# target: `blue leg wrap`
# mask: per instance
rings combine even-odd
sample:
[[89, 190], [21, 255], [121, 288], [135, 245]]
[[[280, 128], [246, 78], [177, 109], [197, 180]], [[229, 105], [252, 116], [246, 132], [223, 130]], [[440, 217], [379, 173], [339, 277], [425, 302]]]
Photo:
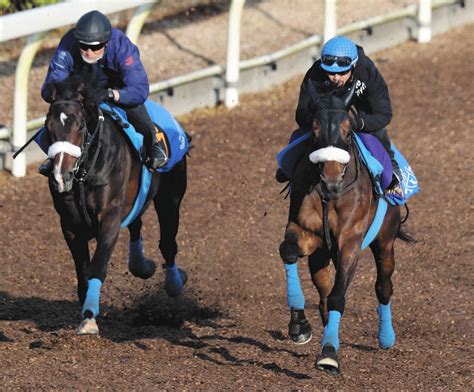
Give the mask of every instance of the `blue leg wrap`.
[[178, 295], [182, 290], [184, 285], [176, 263], [171, 267], [167, 266], [166, 264], [164, 265], [165, 269], [165, 279], [164, 286], [165, 290], [169, 295], [174, 296]]
[[93, 278], [88, 281], [88, 288], [85, 301], [83, 305], [82, 314], [83, 314], [88, 310], [92, 312], [95, 318], [99, 313], [99, 309], [100, 291], [102, 283], [99, 279]]
[[339, 324], [341, 316], [341, 313], [337, 311], [329, 311], [328, 318], [328, 322], [324, 329], [321, 344], [323, 348], [327, 343], [333, 346], [337, 353], [339, 346], [339, 339], [338, 335], [339, 329]]
[[299, 276], [298, 272], [297, 263], [292, 264], [284, 264], [286, 273], [287, 287], [287, 300], [289, 308], [304, 310], [305, 303], [304, 296], [301, 288]]
[[395, 345], [396, 337], [392, 324], [390, 303], [386, 305], [379, 304], [378, 308], [379, 322], [379, 327], [378, 336], [379, 344], [381, 348], [386, 349], [393, 347]]

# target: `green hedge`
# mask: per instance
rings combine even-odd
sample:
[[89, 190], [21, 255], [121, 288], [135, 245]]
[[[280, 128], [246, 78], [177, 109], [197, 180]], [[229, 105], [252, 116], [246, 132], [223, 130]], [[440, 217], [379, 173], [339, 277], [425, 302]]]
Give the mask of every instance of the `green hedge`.
[[0, 15], [3, 15], [12, 13], [46, 5], [52, 4], [60, 2], [60, 0], [0, 0]]

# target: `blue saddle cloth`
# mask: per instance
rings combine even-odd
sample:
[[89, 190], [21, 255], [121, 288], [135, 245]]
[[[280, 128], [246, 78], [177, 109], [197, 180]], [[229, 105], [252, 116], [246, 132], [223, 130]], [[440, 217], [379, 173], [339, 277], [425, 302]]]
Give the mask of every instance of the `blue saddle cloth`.
[[[375, 190], [379, 196], [383, 196], [383, 191], [390, 185], [393, 171], [390, 157], [381, 143], [375, 136], [364, 133], [356, 133], [355, 138], [360, 154], [362, 160], [365, 164], [374, 179], [374, 186]], [[420, 190], [418, 181], [411, 167], [406, 159], [392, 143], [391, 148], [394, 153], [395, 159], [399, 166], [402, 176], [401, 186], [402, 186], [404, 197], [402, 198], [389, 194], [383, 197], [392, 205], [404, 205], [413, 195], [417, 194]]]
[[[189, 149], [189, 143], [186, 135], [183, 129], [171, 114], [164, 108], [160, 105], [150, 100], [146, 100], [145, 106], [153, 122], [161, 128], [164, 132], [168, 141], [170, 154], [169, 160], [165, 166], [155, 171], [164, 173], [170, 171], [174, 166], [178, 162], [182, 159]], [[124, 134], [128, 137], [132, 145], [140, 157], [143, 143], [143, 136], [135, 130], [132, 124], [128, 122], [124, 110], [114, 105], [107, 103], [103, 103], [99, 106], [109, 113], [113, 119], [118, 120], [127, 125], [123, 129]], [[129, 214], [121, 223], [121, 227], [126, 227], [139, 215], [142, 210], [147, 197], [151, 182], [152, 175], [148, 169], [144, 164], [142, 168], [140, 187], [133, 206]], [[50, 144], [46, 127], [43, 127], [43, 131], [36, 136], [35, 141], [43, 151], [47, 154]]]

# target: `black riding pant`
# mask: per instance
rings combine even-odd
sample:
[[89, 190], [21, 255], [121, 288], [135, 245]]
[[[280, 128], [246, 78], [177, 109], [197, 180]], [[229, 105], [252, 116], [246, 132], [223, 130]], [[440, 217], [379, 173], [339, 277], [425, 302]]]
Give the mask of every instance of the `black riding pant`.
[[135, 128], [139, 133], [143, 135], [144, 139], [144, 143], [146, 155], [149, 155], [153, 141], [155, 131], [155, 127], [148, 113], [144, 104], [133, 107], [121, 107], [126, 112], [128, 120]]

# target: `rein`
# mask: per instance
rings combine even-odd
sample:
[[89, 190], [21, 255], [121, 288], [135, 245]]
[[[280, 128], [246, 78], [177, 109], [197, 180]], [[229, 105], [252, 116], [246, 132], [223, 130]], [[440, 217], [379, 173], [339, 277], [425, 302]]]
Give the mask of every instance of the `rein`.
[[[101, 148], [101, 141], [100, 134], [103, 128], [104, 120], [104, 116], [102, 111], [99, 106], [97, 106], [98, 116], [97, 126], [91, 136], [87, 132], [87, 138], [83, 146], [83, 151], [74, 168], [74, 180], [78, 182], [79, 185], [80, 201], [81, 208], [85, 219], [90, 228], [92, 222], [86, 207], [85, 188], [84, 184], [90, 176], [97, 161]], [[89, 155], [89, 151], [92, 144], [97, 138], [97, 147], [90, 163], [86, 161]], [[85, 168], [85, 163], [88, 163], [89, 169]]]

